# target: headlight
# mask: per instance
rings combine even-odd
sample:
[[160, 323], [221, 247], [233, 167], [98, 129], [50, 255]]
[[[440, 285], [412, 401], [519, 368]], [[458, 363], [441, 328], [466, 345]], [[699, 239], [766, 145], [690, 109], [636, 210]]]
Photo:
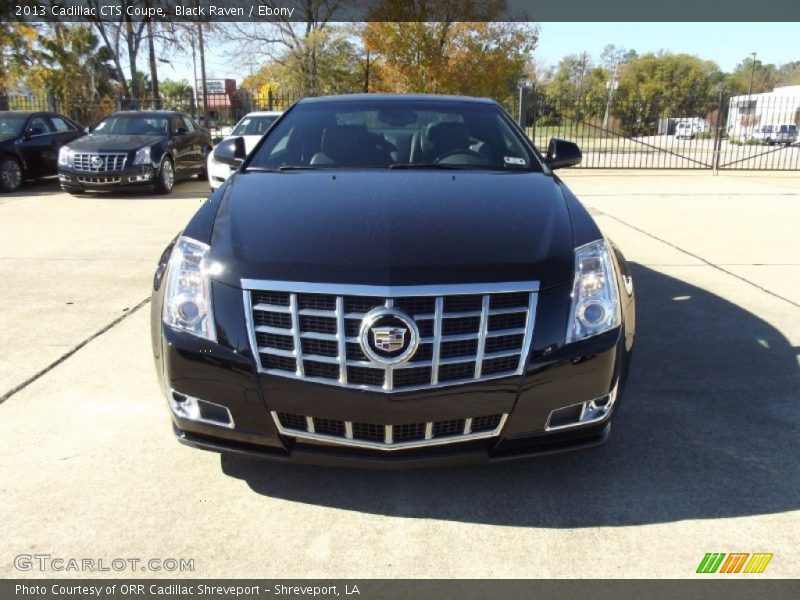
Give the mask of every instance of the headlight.
[[212, 341], [216, 341], [216, 334], [212, 308], [208, 263], [209, 246], [186, 237], [180, 237], [176, 243], [169, 260], [163, 311], [163, 322], [172, 327]]
[[151, 155], [151, 147], [150, 146], [139, 149], [136, 153], [133, 163], [135, 165], [143, 164], [147, 164], [152, 162]]
[[72, 167], [74, 163], [74, 154], [67, 146], [62, 146], [59, 151], [58, 163], [61, 165], [68, 166]]
[[566, 344], [602, 333], [619, 325], [621, 321], [620, 306], [614, 267], [609, 248], [603, 239], [580, 247], [575, 250], [575, 277], [572, 292], [572, 302], [566, 338]]

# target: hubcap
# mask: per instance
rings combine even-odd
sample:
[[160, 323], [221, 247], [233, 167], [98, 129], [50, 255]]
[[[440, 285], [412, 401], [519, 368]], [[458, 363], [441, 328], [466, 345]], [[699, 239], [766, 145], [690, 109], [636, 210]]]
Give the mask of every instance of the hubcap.
[[8, 187], [14, 189], [20, 186], [22, 174], [19, 166], [14, 160], [5, 160], [3, 166], [1, 175], [4, 184]]
[[163, 181], [166, 189], [172, 189], [174, 182], [174, 173], [173, 169], [172, 164], [169, 160], [166, 160], [163, 166]]

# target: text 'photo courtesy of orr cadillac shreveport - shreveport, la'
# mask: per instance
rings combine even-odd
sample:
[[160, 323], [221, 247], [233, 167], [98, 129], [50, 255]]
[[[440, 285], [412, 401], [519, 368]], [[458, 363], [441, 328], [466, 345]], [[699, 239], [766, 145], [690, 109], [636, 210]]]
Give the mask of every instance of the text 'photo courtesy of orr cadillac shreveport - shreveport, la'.
[[233, 174], [218, 187], [164, 251], [155, 274], [152, 307], [152, 342], [157, 370], [179, 441], [195, 447], [289, 461], [354, 466], [404, 466], [478, 463], [594, 446], [608, 438], [613, 415], [622, 400], [635, 332], [633, 280], [622, 252], [601, 232], [590, 215], [553, 171], [580, 163], [582, 153], [575, 144], [554, 138], [542, 156], [514, 121], [495, 101], [441, 96], [355, 95], [304, 99], [282, 114], [248, 155], [243, 138], [232, 136], [216, 146], [213, 161], [232, 167]]

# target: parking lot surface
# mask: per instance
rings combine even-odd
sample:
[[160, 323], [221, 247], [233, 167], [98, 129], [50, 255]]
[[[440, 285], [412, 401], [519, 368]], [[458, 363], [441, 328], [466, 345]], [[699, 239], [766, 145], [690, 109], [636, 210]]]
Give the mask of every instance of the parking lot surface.
[[563, 176], [633, 263], [638, 300], [638, 337], [629, 386], [608, 443], [596, 450], [477, 468], [388, 472], [301, 467], [219, 456], [183, 447], [173, 439], [167, 407], [156, 382], [149, 340], [149, 293], [156, 259], [208, 193], [203, 182], [180, 183], [171, 196], [128, 195], [68, 196], [50, 182], [0, 197], [0, 399], [0, 487], [5, 517], [0, 524], [0, 574], [4, 577], [90, 576], [97, 573], [16, 571], [13, 558], [20, 554], [46, 554], [67, 559], [194, 559], [193, 572], [121, 571], [114, 576], [267, 577], [691, 577], [706, 552], [769, 552], [775, 555], [762, 577], [800, 577], [800, 460], [800, 267], [797, 226], [800, 221], [800, 177], [796, 174], [680, 172], [566, 171]]

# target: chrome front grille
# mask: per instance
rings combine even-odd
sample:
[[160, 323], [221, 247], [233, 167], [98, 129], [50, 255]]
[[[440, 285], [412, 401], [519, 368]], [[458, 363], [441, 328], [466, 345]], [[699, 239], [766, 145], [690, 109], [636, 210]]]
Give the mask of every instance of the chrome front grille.
[[[279, 376], [312, 381], [318, 383], [384, 392], [398, 392], [460, 384], [522, 374], [532, 338], [538, 288], [538, 282], [437, 286], [374, 287], [243, 280], [244, 300], [251, 345], [259, 371]], [[359, 335], [362, 320], [369, 311], [382, 306], [398, 309], [412, 318], [419, 331], [420, 343], [415, 353], [405, 362], [390, 366], [372, 361], [363, 351]]]
[[76, 153], [74, 156], [74, 166], [75, 170], [90, 172], [108, 172], [119, 171], [124, 168], [127, 158], [127, 153]]
[[507, 418], [507, 414], [497, 414], [440, 421], [390, 425], [327, 419], [273, 411], [272, 416], [280, 434], [297, 438], [345, 445], [383, 450], [395, 450], [490, 438], [499, 435]]

